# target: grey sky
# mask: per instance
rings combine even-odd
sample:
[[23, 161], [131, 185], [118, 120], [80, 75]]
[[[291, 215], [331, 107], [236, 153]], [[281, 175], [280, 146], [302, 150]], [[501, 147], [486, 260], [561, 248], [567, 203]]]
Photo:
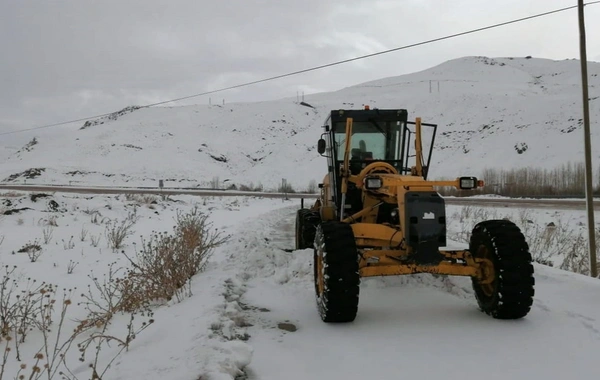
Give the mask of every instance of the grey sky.
[[[575, 4], [575, 0], [420, 0], [245, 0], [102, 0], [0, 0], [0, 132], [25, 128], [113, 111], [134, 104], [145, 104], [232, 85], [378, 51]], [[398, 52], [242, 89], [211, 95], [214, 101], [253, 101], [295, 96], [297, 91], [313, 92], [328, 91], [370, 80], [422, 70], [447, 60], [469, 55], [504, 56], [531, 56], [556, 59], [579, 58], [576, 9], [544, 18]], [[600, 24], [591, 21], [600, 19], [600, 5], [587, 7], [588, 55], [590, 60], [600, 61]], [[207, 103], [209, 97], [200, 97], [178, 104]]]

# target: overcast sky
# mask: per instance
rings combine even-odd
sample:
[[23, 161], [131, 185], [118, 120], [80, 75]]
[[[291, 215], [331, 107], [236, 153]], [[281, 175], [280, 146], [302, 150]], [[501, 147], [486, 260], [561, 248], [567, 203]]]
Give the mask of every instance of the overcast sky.
[[[575, 0], [303, 0], [101, 0], [0, 0], [0, 132], [111, 112], [133, 104], [141, 105], [211, 90], [379, 51], [576, 4]], [[365, 81], [422, 70], [451, 59], [469, 55], [502, 56], [531, 56], [555, 59], [579, 58], [577, 11], [571, 10], [543, 18], [397, 52], [268, 83], [211, 95], [213, 102], [254, 101], [296, 96], [297, 91], [308, 93], [335, 90]], [[600, 22], [599, 4], [586, 8], [589, 60], [600, 61]], [[209, 103], [208, 96], [171, 104]]]

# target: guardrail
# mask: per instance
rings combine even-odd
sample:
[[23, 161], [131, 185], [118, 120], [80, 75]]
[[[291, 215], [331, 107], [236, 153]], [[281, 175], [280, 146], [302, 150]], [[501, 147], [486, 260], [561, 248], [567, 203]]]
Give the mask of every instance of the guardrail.
[[31, 191], [39, 191], [77, 193], [112, 194], [134, 193], [139, 194], [168, 195], [185, 195], [208, 196], [244, 196], [270, 198], [318, 198], [319, 194], [299, 193], [286, 193], [245, 191], [217, 189], [172, 187], [162, 189], [155, 187], [128, 187], [122, 186], [118, 187], [98, 186], [49, 185], [30, 184], [22, 185], [0, 184], [0, 190]]
[[[142, 194], [165, 195], [222, 196], [234, 197], [238, 196], [287, 199], [317, 199], [320, 194], [263, 192], [197, 188], [171, 187], [162, 189], [155, 187], [127, 187], [89, 186], [22, 184], [17, 185], [9, 184], [0, 184], [0, 190], [30, 191], [99, 194]], [[566, 199], [554, 198], [550, 199], [530, 198], [503, 198], [481, 197], [444, 197], [447, 204], [461, 205], [468, 204], [473, 204], [489, 206], [518, 207], [538, 207], [555, 208], [564, 207], [575, 209], [585, 207], [586, 201], [581, 199]], [[600, 200], [596, 199], [593, 206], [600, 209]]]

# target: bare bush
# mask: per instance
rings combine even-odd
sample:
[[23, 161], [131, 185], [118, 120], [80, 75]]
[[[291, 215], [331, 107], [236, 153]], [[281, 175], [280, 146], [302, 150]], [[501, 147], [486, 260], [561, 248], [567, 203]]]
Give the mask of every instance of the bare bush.
[[138, 219], [137, 213], [134, 211], [133, 213], [129, 213], [126, 219], [120, 222], [116, 221], [109, 222], [106, 226], [105, 236], [106, 236], [109, 248], [116, 250], [122, 248], [125, 239], [133, 233], [132, 229]]
[[142, 194], [126, 193], [125, 196], [126, 200], [131, 202], [135, 202], [139, 204], [147, 204], [145, 205], [157, 204], [158, 202], [159, 197], [155, 195], [151, 194]]
[[125, 308], [123, 305], [124, 299], [127, 298], [132, 291], [124, 286], [123, 280], [118, 275], [122, 268], [115, 269], [115, 263], [110, 263], [108, 272], [104, 275], [102, 281], [92, 274], [87, 276], [91, 281], [91, 285], [87, 285], [87, 292], [80, 295], [84, 300], [79, 304], [84, 306], [88, 314], [85, 320], [79, 321], [79, 329], [86, 329], [95, 327], [99, 328], [107, 324], [113, 317], [117, 313], [126, 309], [130, 311], [140, 310], [140, 307]]
[[220, 187], [220, 180], [218, 176], [214, 176], [216, 177], [213, 177], [210, 183], [211, 190], [212, 189], [219, 189]]
[[101, 213], [99, 211], [95, 210], [93, 210], [90, 215], [90, 220], [92, 224], [94, 224], [98, 225], [103, 224], [108, 221], [110, 221], [110, 219], [106, 217], [103, 217]]
[[24, 196], [24, 194], [16, 191], [14, 191], [10, 190], [12, 191], [7, 191], [2, 193], [1, 196], [7, 198], [16, 198]]
[[[110, 367], [113, 362], [124, 350], [128, 349], [132, 341], [153, 322], [152, 313], [147, 314], [141, 321], [134, 323], [136, 312], [130, 314], [125, 334], [109, 334], [108, 323], [102, 325], [78, 323], [76, 329], [67, 330], [68, 312], [72, 304], [72, 290], [63, 290], [62, 302], [57, 298], [57, 287], [45, 283], [37, 284], [35, 279], [22, 280], [15, 275], [16, 267], [5, 266], [0, 284], [0, 342], [4, 342], [2, 346], [3, 351], [0, 357], [0, 380], [4, 378], [6, 368], [13, 354], [18, 366], [15, 374], [9, 378], [22, 379], [36, 379], [45, 378], [52, 379], [59, 375], [64, 379], [76, 380], [78, 378], [70, 370], [67, 361], [67, 354], [76, 343], [80, 354], [80, 361], [85, 361], [88, 350], [93, 349], [93, 360], [89, 363], [91, 378], [100, 379]], [[102, 348], [115, 341], [122, 346], [107, 363], [100, 363], [99, 354]], [[41, 333], [42, 346], [31, 354], [32, 345], [22, 346], [31, 330]], [[105, 296], [91, 301], [98, 306], [107, 301]], [[33, 356], [33, 362], [29, 365], [22, 360]], [[114, 304], [109, 304], [105, 309], [114, 308]], [[101, 293], [105, 290], [100, 286]], [[21, 352], [22, 347], [27, 352]]]
[[[79, 360], [82, 362], [85, 361], [87, 352], [90, 347], [94, 347], [94, 359], [89, 365], [92, 372], [91, 379], [102, 379], [114, 361], [124, 350], [128, 350], [131, 343], [140, 333], [152, 324], [154, 321], [151, 317], [146, 321], [141, 322], [139, 326], [135, 325], [135, 313], [131, 313], [129, 322], [126, 327], [126, 333], [123, 338], [117, 337], [116, 334], [108, 334], [108, 324], [103, 325], [101, 331], [91, 333], [88, 337], [78, 344], [78, 348], [81, 353]], [[111, 342], [116, 342], [121, 347], [119, 351], [114, 354], [112, 359], [101, 368], [99, 361], [100, 353], [104, 345], [109, 346]], [[76, 376], [71, 373], [72, 377], [62, 373], [66, 380], [77, 380]]]
[[313, 194], [318, 192], [317, 181], [313, 179], [313, 180], [310, 181], [307, 188], [307, 193]]
[[90, 235], [90, 242], [93, 247], [97, 247], [101, 238], [101, 235], [93, 236], [95, 235]]
[[0, 284], [0, 341], [4, 340], [11, 339], [14, 345], [17, 360], [21, 360], [20, 345], [24, 343], [29, 332], [39, 329], [42, 318], [49, 318], [43, 312], [43, 307], [40, 307], [47, 295], [54, 291], [54, 286], [44, 283], [39, 283], [33, 278], [22, 279], [16, 275], [16, 266], [11, 267], [6, 266], [2, 268], [3, 275]]
[[[2, 345], [2, 354], [0, 354], [0, 380], [6, 375], [7, 364], [17, 364], [16, 371], [10, 378], [19, 379], [53, 379], [59, 376], [63, 379], [75, 380], [79, 378], [69, 369], [67, 353], [76, 345], [80, 355], [79, 360], [84, 363], [92, 350], [89, 365], [91, 378], [102, 379], [114, 361], [122, 352], [130, 347], [132, 341], [153, 322], [152, 312], [136, 310], [131, 312], [124, 333], [116, 333], [109, 331], [109, 320], [122, 309], [118, 301], [124, 293], [119, 279], [114, 276], [108, 278], [102, 283], [93, 278], [96, 292], [86, 299], [86, 306], [94, 304], [97, 308], [88, 307], [89, 318], [79, 322], [75, 321], [77, 327], [72, 330], [67, 326], [69, 310], [72, 304], [72, 290], [63, 290], [62, 303], [57, 296], [57, 288], [50, 284], [44, 283], [38, 284], [35, 279], [23, 280], [16, 275], [16, 267], [4, 266], [0, 283], [0, 341]], [[100, 353], [103, 348], [112, 345], [113, 341], [121, 346], [107, 362], [100, 363]], [[29, 344], [24, 345], [26, 338], [32, 330], [41, 335], [41, 345], [37, 350]], [[102, 315], [101, 323], [89, 323], [92, 319]], [[34, 358], [30, 364], [26, 363], [29, 356]], [[15, 362], [9, 363], [14, 357]], [[116, 273], [111, 269], [109, 273]], [[142, 318], [135, 318], [141, 314]]]
[[57, 222], [57, 218], [58, 219], [56, 215], [51, 215], [46, 222], [48, 226], [52, 226], [54, 227], [58, 226]]
[[43, 241], [45, 245], [49, 244], [51, 242], [53, 235], [53, 227], [49, 226], [43, 229]]
[[75, 247], [75, 243], [73, 241], [73, 236], [71, 236], [69, 240], [70, 241], [64, 241], [66, 240], [62, 239], [63, 245], [64, 250], [69, 250], [74, 248]]
[[67, 266], [67, 274], [72, 274], [75, 268], [79, 263], [78, 262], [74, 262], [71, 260], [69, 260], [69, 262]]
[[97, 209], [90, 209], [89, 207], [87, 208], [82, 210], [83, 213], [87, 215], [91, 215], [94, 214], [99, 213]]
[[[559, 220], [555, 223], [550, 223], [544, 226], [534, 222], [529, 209], [519, 209], [517, 213], [517, 217], [513, 220], [521, 230], [528, 244], [534, 261], [540, 264], [557, 267], [564, 270], [587, 275], [590, 273], [589, 260], [589, 251], [586, 238], [581, 230], [572, 229], [568, 221]], [[511, 219], [509, 215], [503, 215], [494, 209], [469, 205], [463, 207], [453, 215], [453, 219], [460, 221], [460, 228], [449, 233], [450, 238], [463, 243], [468, 243], [470, 238], [473, 226], [479, 222], [492, 219]]]
[[88, 234], [88, 231], [83, 225], [82, 228], [80, 232], [79, 237], [81, 242], [84, 242]]
[[280, 185], [279, 184], [278, 189], [277, 191], [281, 193], [293, 193], [296, 191], [292, 188], [294, 187], [284, 179]]
[[[207, 220], [207, 216], [195, 208], [187, 214], [182, 214], [178, 212], [173, 234], [161, 233], [154, 233], [149, 240], [142, 240], [141, 250], [136, 250], [136, 255], [133, 259], [126, 255], [132, 265], [132, 269], [128, 272], [126, 280], [129, 281], [129, 285], [134, 291], [132, 297], [142, 297], [146, 300], [170, 300], [175, 297], [178, 301], [192, 293], [190, 287], [192, 277], [203, 270], [214, 249], [228, 240], [228, 236], [222, 237], [220, 232], [211, 230], [211, 225]], [[131, 299], [128, 304], [135, 305], [138, 301]]]
[[264, 188], [262, 184], [260, 183], [255, 186], [253, 182], [248, 183], [250, 184], [243, 184], [239, 186], [239, 190], [242, 191], [246, 191], [263, 192]]
[[19, 253], [27, 253], [28, 257], [29, 257], [31, 262], [36, 262], [37, 260], [41, 255], [43, 251], [37, 239], [32, 242], [27, 243], [18, 250]]

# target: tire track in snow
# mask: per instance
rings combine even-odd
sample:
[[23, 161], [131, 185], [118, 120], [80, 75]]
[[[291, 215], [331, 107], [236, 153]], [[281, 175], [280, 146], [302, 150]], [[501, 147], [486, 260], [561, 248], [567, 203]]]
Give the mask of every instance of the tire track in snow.
[[[293, 254], [285, 251], [290, 249], [289, 243], [293, 241], [293, 225], [286, 220], [287, 216], [293, 213], [297, 206], [290, 206], [254, 216], [238, 224], [238, 228], [233, 228], [231, 240], [223, 247], [225, 260], [212, 269], [224, 271], [220, 285], [220, 294], [223, 298], [217, 309], [217, 318], [211, 323], [209, 339], [223, 343], [227, 349], [220, 352], [222, 359], [218, 360], [221, 367], [220, 376], [237, 380], [251, 379], [253, 375], [245, 368], [251, 361], [253, 349], [248, 342], [251, 336], [247, 329], [257, 324], [262, 328], [277, 328], [277, 324], [268, 317], [269, 309], [245, 302], [244, 297], [250, 280], [259, 277], [276, 278], [278, 283], [287, 283], [298, 273], [303, 272], [303, 268], [288, 271], [280, 269], [288, 266], [294, 260]], [[204, 374], [212, 379], [215, 373]]]

